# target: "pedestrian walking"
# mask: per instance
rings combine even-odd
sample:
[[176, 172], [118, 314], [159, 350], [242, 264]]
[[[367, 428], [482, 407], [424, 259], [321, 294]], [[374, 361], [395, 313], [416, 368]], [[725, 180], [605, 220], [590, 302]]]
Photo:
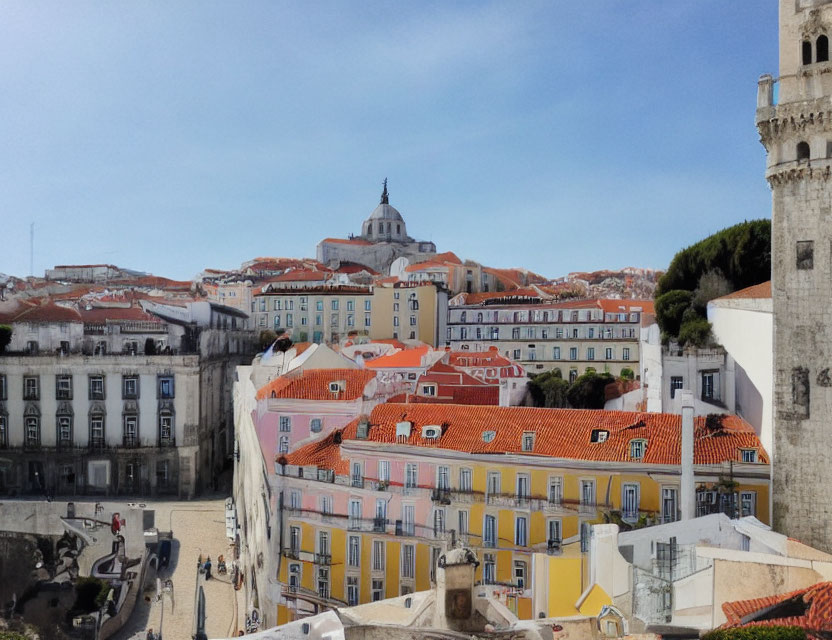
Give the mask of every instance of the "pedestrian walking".
[[204, 565], [205, 577], [206, 580], [209, 580], [211, 577], [211, 567], [212, 565], [210, 556], [208, 556]]

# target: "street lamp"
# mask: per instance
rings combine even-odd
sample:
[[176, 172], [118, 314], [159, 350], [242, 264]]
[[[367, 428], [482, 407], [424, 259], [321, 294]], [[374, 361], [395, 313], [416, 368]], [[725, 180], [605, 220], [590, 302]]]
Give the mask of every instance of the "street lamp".
[[171, 609], [173, 612], [175, 605], [173, 584], [171, 579], [162, 580], [157, 577], [156, 584], [156, 601], [160, 602], [161, 608], [159, 629], [158, 640], [162, 640], [163, 631], [164, 609], [164, 601], [166, 596], [170, 599]]

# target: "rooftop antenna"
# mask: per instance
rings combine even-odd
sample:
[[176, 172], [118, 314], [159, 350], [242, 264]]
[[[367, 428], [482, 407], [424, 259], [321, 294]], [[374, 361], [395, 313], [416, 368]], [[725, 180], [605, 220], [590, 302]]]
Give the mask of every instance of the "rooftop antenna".
[[33, 221], [30, 226], [30, 276], [32, 277], [34, 276], [33, 265], [34, 243], [34, 229], [35, 225]]

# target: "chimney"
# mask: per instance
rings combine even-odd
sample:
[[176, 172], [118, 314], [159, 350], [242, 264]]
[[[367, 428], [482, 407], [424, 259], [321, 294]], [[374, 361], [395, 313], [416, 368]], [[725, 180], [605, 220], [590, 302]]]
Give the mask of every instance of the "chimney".
[[681, 501], [681, 520], [687, 520], [695, 517], [695, 493], [694, 470], [694, 400], [693, 393], [688, 390], [679, 390], [682, 420], [681, 425]]

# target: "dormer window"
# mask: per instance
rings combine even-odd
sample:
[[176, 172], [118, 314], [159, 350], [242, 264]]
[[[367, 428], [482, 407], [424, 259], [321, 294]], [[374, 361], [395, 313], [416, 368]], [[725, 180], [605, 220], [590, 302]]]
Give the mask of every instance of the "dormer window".
[[609, 434], [608, 430], [602, 429], [593, 429], [591, 433], [591, 443], [602, 443], [606, 441]]
[[741, 449], [741, 461], [745, 463], [754, 463], [758, 462], [757, 453], [756, 449]]
[[441, 436], [441, 427], [437, 425], [429, 425], [427, 426], [423, 426], [422, 431], [422, 438], [425, 439], [438, 440]]
[[643, 439], [635, 439], [630, 441], [630, 457], [635, 460], [639, 460], [643, 459], [646, 451], [647, 445], [647, 440]]
[[489, 431], [483, 431], [482, 434], [482, 441], [486, 443], [489, 443], [494, 440], [495, 436], [496, 436], [496, 432], [492, 430], [487, 430]]
[[426, 384], [422, 386], [422, 395], [427, 396], [436, 397], [436, 384]]
[[526, 452], [530, 452], [534, 450], [535, 436], [535, 432], [524, 432], [522, 438], [522, 451]]
[[329, 391], [332, 393], [337, 393], [341, 390], [341, 386], [339, 382], [335, 381], [337, 382], [330, 382], [329, 385]]

